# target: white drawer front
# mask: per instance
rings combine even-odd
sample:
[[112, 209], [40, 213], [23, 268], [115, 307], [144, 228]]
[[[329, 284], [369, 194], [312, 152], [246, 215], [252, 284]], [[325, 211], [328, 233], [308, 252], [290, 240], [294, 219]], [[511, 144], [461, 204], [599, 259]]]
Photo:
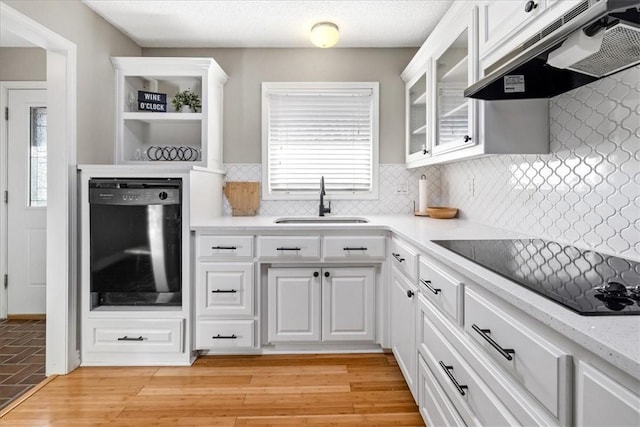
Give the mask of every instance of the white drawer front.
[[[488, 354], [509, 372], [557, 418], [564, 419], [563, 412], [569, 403], [567, 397], [570, 386], [569, 355], [507, 314], [473, 291], [467, 290], [465, 298], [465, 331], [478, 343], [485, 348]], [[488, 341], [493, 340], [494, 345]]]
[[260, 236], [258, 241], [259, 253], [260, 258], [275, 259], [306, 260], [311, 260], [320, 259], [320, 236]]
[[438, 307], [452, 319], [462, 325], [462, 320], [463, 290], [464, 286], [462, 282], [449, 275], [429, 261], [421, 257], [419, 271], [419, 286], [422, 293], [426, 298]]
[[488, 426], [509, 426], [518, 425], [519, 423], [480, 377], [475, 373], [473, 369], [455, 349], [431, 320], [432, 310], [425, 304], [420, 304], [419, 335], [419, 349], [431, 371], [455, 406], [467, 425]]
[[254, 266], [253, 262], [241, 263], [199, 262], [198, 267], [197, 300], [196, 304], [197, 315], [253, 315], [254, 285]]
[[323, 259], [328, 260], [383, 260], [385, 256], [385, 236], [325, 236], [323, 242]]
[[255, 335], [254, 320], [202, 320], [197, 322], [197, 334], [196, 343], [197, 349], [231, 349], [235, 348], [242, 349], [249, 349], [255, 347]]
[[449, 399], [444, 393], [442, 389], [428, 367], [422, 355], [418, 355], [418, 404], [421, 415], [426, 425], [431, 427], [442, 426], [465, 426], [464, 422], [460, 417]]
[[87, 344], [90, 346], [89, 351], [102, 352], [124, 352], [129, 353], [152, 352], [182, 352], [182, 343], [183, 319], [134, 319], [102, 320], [88, 319], [91, 332], [91, 341]]
[[412, 247], [405, 243], [396, 239], [392, 239], [391, 244], [391, 263], [394, 265], [405, 274], [413, 281], [417, 280], [418, 253]]
[[253, 258], [253, 236], [219, 236], [201, 235], [198, 239], [198, 252], [200, 257], [221, 258]]

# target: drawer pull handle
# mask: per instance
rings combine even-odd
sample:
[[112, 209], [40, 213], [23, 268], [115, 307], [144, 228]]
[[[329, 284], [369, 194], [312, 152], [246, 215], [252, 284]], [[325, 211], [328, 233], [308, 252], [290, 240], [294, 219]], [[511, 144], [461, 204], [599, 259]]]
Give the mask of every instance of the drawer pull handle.
[[235, 334], [229, 335], [231, 336], [226, 336], [218, 334], [216, 336], [212, 336], [212, 339], [236, 339], [238, 338]]
[[343, 250], [346, 251], [354, 251], [356, 250], [361, 251], [365, 251], [368, 249], [365, 247], [344, 247]]
[[453, 370], [453, 366], [449, 366], [445, 365], [443, 361], [439, 361], [439, 364], [443, 369], [460, 394], [463, 396], [465, 395], [465, 389], [469, 389], [467, 385], [460, 385], [453, 375], [450, 371]]
[[238, 248], [235, 246], [214, 246], [210, 248], [213, 250], [235, 250]]
[[133, 338], [135, 337], [122, 336], [124, 337], [120, 337], [116, 339], [119, 341], [144, 341], [144, 338], [141, 336]]
[[280, 247], [275, 250], [280, 251], [300, 251], [301, 249], [302, 248], [296, 247], [290, 247], [292, 248], [286, 247]]
[[479, 328], [476, 324], [472, 324], [472, 329], [475, 331], [491, 345], [495, 349], [504, 357], [510, 361], [514, 358], [510, 355], [515, 353], [515, 350], [502, 348], [501, 346], [488, 335], [490, 333], [490, 329], [483, 329]]
[[406, 260], [403, 258], [401, 258], [400, 254], [396, 253], [392, 253], [392, 256], [399, 262], [403, 262]]
[[436, 295], [443, 290], [440, 289], [437, 289], [432, 287], [431, 285], [431, 281], [426, 281], [422, 279], [419, 281], [433, 293]]
[[226, 290], [225, 290], [218, 289], [210, 291], [213, 293], [237, 293], [237, 290], [234, 289]]

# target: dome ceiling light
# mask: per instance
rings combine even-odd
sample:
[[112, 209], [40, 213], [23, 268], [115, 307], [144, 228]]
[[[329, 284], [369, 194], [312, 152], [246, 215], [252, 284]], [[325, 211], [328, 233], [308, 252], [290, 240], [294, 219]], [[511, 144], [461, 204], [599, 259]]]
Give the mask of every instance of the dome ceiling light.
[[328, 48], [334, 46], [338, 42], [339, 36], [339, 31], [338, 26], [330, 22], [319, 22], [314, 25], [311, 29], [311, 40], [314, 45], [321, 48]]

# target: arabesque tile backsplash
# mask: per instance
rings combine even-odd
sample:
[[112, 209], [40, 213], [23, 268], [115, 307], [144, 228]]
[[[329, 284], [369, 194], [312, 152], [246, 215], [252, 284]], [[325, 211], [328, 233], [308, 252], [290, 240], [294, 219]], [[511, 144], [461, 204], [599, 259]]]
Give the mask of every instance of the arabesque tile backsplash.
[[[584, 248], [640, 260], [640, 65], [554, 98], [550, 102], [550, 153], [545, 155], [498, 155], [443, 165], [406, 170], [403, 165], [379, 165], [380, 199], [372, 201], [332, 201], [332, 213], [339, 215], [388, 214], [411, 213], [417, 196], [418, 179], [424, 173], [429, 183], [429, 204], [459, 207], [459, 217], [480, 223], [528, 234], [540, 238], [568, 243]], [[261, 201], [259, 215], [316, 215], [317, 201]], [[227, 181], [261, 181], [261, 165], [226, 164]], [[396, 194], [404, 182], [408, 188], [408, 194]], [[225, 202], [225, 214], [230, 215], [230, 207]]]

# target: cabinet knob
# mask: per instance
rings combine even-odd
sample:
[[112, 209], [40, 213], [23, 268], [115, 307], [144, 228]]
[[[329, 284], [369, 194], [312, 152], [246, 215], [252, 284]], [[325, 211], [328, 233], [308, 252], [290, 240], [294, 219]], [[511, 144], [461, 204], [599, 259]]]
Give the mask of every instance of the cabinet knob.
[[425, 155], [429, 153], [430, 152], [426, 149], [423, 149], [423, 155]]
[[532, 11], [537, 8], [538, 4], [534, 1], [533, 0], [529, 0], [525, 5], [525, 7], [524, 9], [526, 13], [530, 13]]
[[319, 276], [319, 272], [314, 272], [313, 275], [314, 277], [318, 277]]
[[408, 298], [412, 298], [414, 296], [414, 292], [411, 290], [407, 290], [407, 296]]
[[464, 139], [464, 142], [468, 142], [471, 141], [472, 137], [471, 139], [471, 136], [467, 135], [465, 135], [463, 139]]
[[330, 275], [331, 274], [327, 271], [325, 271], [324, 274], [325, 277], [329, 277]]

